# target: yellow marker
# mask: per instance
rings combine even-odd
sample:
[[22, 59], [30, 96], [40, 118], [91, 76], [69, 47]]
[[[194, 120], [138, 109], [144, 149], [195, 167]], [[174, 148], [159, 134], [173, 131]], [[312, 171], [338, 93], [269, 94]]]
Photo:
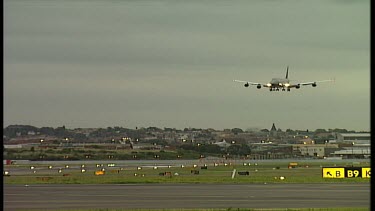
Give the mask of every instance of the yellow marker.
[[362, 168], [362, 178], [371, 178], [371, 168]]
[[345, 169], [343, 168], [323, 168], [323, 178], [344, 178], [345, 176]]
[[103, 171], [95, 171], [95, 175], [104, 175], [106, 173]]

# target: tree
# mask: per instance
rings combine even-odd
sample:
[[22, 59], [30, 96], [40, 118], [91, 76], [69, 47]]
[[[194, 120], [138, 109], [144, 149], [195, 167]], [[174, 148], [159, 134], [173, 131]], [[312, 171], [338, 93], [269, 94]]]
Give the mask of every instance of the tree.
[[10, 125], [4, 129], [3, 130], [3, 135], [7, 136], [8, 137], [12, 138], [17, 136], [17, 134], [23, 135], [27, 135], [28, 132], [31, 131], [37, 132], [38, 130], [39, 129], [33, 126], [27, 125]]
[[48, 135], [52, 136], [55, 135], [55, 131], [54, 128], [50, 127], [43, 127], [39, 129], [39, 131], [41, 134]]
[[329, 132], [345, 133], [349, 133], [348, 132], [346, 129], [342, 129], [337, 128], [333, 129], [329, 129]]
[[290, 134], [294, 134], [296, 132], [291, 129], [286, 129], [286, 133]]
[[325, 133], [328, 132], [324, 129], [317, 129], [316, 128], [315, 133]]
[[232, 155], [237, 155], [242, 156], [247, 155], [251, 153], [251, 150], [249, 146], [245, 144], [238, 145], [236, 144], [237, 145], [232, 145], [227, 148], [227, 153], [228, 153]]
[[61, 126], [63, 127], [57, 127], [55, 130], [55, 135], [59, 137], [67, 137], [68, 135], [68, 133], [66, 129], [65, 130], [65, 126]]
[[243, 133], [243, 130], [239, 128], [234, 128], [230, 131], [235, 134], [242, 133]]
[[199, 152], [204, 153], [213, 153], [218, 154], [222, 152], [220, 146], [219, 146], [215, 144], [204, 144], [206, 145], [202, 145], [197, 147]]
[[150, 131], [157, 132], [160, 131], [158, 132], [162, 131], [162, 129], [155, 127], [148, 127], [147, 130]]

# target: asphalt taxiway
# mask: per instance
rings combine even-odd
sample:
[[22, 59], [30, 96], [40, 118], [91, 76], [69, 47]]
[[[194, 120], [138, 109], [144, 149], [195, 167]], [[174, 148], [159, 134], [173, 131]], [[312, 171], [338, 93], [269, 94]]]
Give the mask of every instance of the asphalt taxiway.
[[188, 209], [199, 208], [322, 208], [345, 207], [366, 207], [370, 208], [370, 183], [351, 183], [349, 184], [339, 183], [333, 184], [147, 184], [79, 185], [66, 184], [62, 185], [14, 185], [4, 184], [3, 190], [4, 210], [34, 209], [38, 210], [53, 209], [155, 209], [175, 209], [184, 208]]

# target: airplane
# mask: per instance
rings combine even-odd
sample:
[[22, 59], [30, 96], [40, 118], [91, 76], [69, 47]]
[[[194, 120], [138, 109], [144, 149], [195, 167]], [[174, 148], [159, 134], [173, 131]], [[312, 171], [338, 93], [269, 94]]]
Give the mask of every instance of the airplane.
[[249, 87], [249, 85], [256, 85], [257, 89], [260, 89], [261, 87], [265, 87], [269, 88], [270, 91], [280, 91], [278, 90], [286, 91], [284, 90], [290, 91], [291, 88], [295, 88], [298, 89], [302, 86], [311, 85], [312, 87], [316, 87], [317, 83], [326, 82], [330, 82], [334, 81], [333, 79], [327, 80], [314, 81], [308, 82], [304, 82], [293, 84], [291, 84], [289, 79], [288, 78], [288, 74], [289, 66], [287, 66], [286, 77], [284, 78], [272, 78], [270, 82], [265, 84], [254, 82], [245, 81], [239, 80], [234, 80], [234, 82], [238, 82], [243, 83], [245, 87]]

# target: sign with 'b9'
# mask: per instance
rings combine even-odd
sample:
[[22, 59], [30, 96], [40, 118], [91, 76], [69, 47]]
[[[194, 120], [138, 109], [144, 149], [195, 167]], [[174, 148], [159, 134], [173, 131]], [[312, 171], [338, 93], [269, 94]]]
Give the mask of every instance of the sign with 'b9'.
[[367, 167], [366, 168], [360, 167], [323, 167], [322, 170], [322, 174], [323, 178], [371, 178], [371, 168]]

